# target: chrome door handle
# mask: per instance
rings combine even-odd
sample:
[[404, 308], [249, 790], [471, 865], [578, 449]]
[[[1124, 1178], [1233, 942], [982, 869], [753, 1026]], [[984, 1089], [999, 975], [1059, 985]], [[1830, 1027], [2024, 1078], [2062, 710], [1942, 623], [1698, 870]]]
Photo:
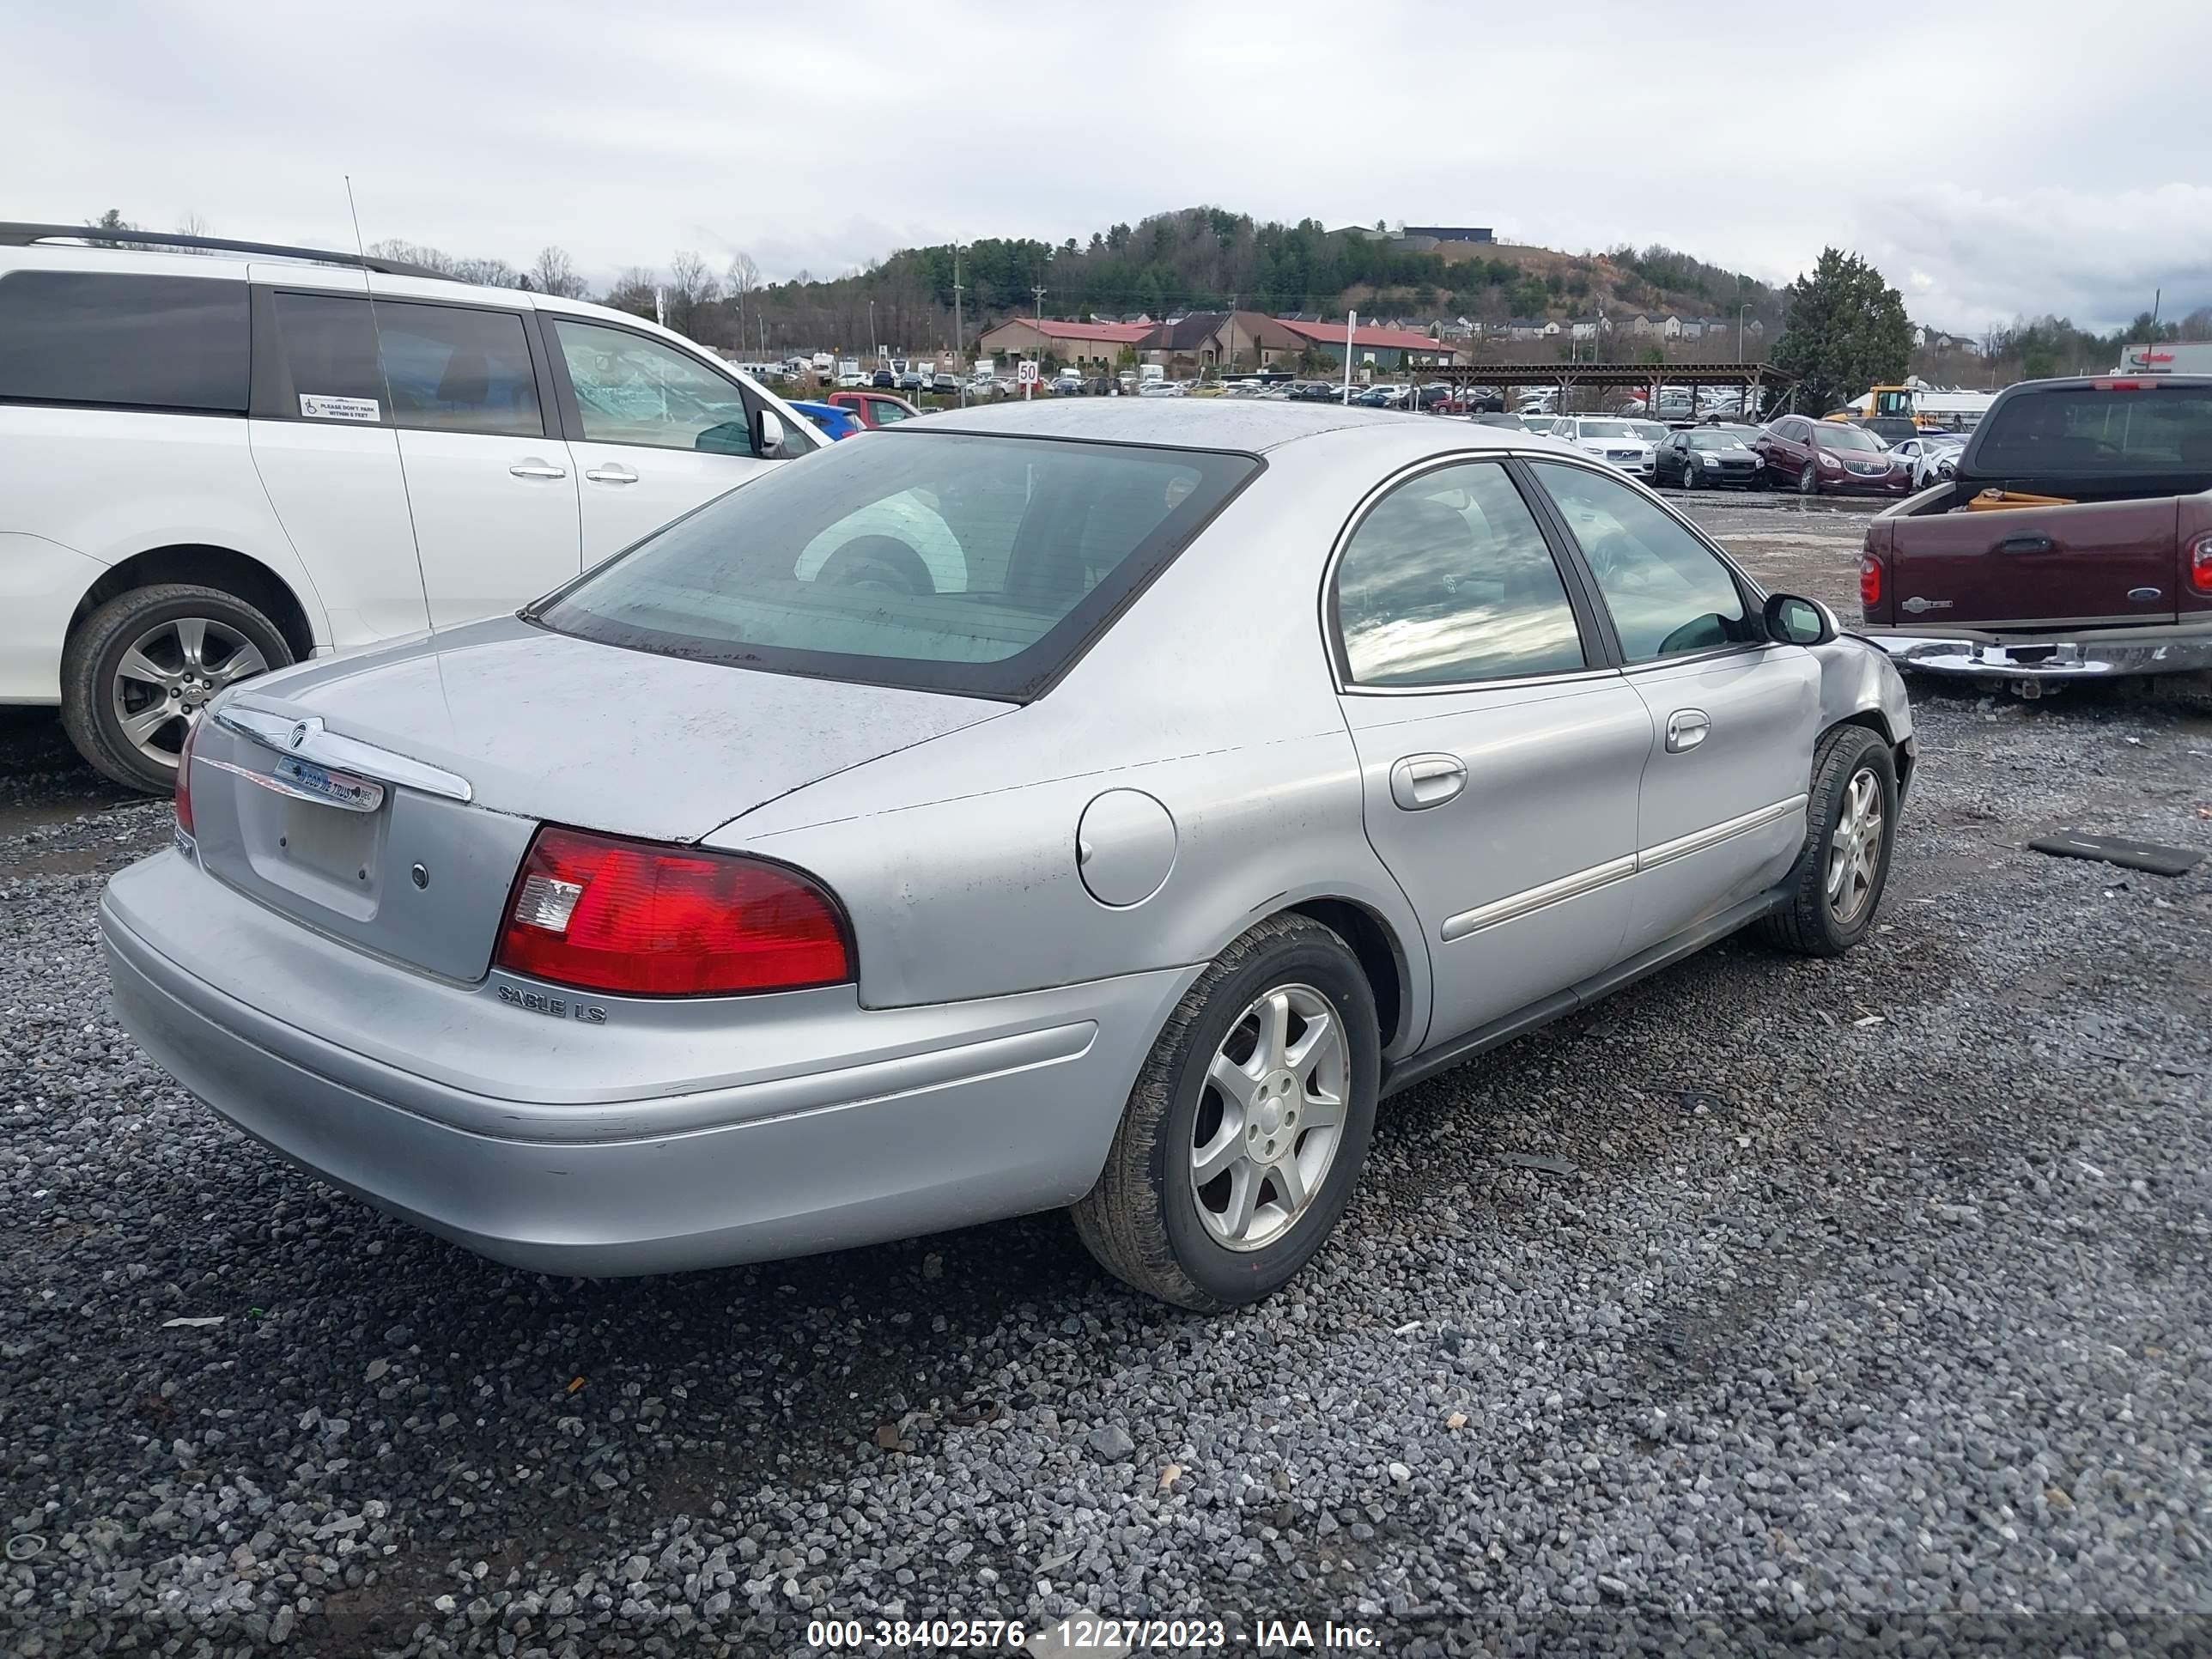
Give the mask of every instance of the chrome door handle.
[[640, 475], [625, 465], [618, 464], [610, 464], [587, 470], [582, 474], [586, 479], [602, 483], [625, 484], [636, 483]]
[[1669, 716], [1667, 723], [1665, 748], [1668, 753], [1681, 753], [1694, 749], [1704, 742], [1711, 732], [1711, 718], [1705, 711], [1691, 708], [1675, 711]]
[[567, 469], [549, 464], [536, 457], [532, 457], [510, 466], [508, 470], [513, 477], [528, 479], [561, 479], [567, 476]]
[[1443, 754], [1425, 754], [1401, 758], [1393, 765], [1389, 777], [1394, 804], [1406, 811], [1421, 811], [1444, 804], [1461, 793], [1468, 780], [1466, 766], [1458, 757]]

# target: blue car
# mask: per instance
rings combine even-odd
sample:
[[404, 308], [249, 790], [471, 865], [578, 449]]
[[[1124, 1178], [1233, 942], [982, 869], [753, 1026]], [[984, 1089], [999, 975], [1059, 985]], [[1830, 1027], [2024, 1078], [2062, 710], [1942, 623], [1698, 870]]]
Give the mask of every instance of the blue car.
[[807, 418], [833, 441], [846, 438], [866, 429], [862, 423], [848, 410], [830, 404], [810, 400], [790, 400], [790, 406]]

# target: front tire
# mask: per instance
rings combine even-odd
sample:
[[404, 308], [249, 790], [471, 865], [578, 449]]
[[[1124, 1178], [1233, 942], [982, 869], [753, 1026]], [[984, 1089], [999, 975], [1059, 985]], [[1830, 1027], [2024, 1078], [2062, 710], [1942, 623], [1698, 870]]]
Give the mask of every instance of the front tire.
[[185, 736], [207, 703], [230, 684], [293, 663], [293, 653], [276, 624], [258, 609], [226, 591], [193, 584], [165, 583], [130, 590], [100, 606], [68, 637], [62, 665], [62, 717], [64, 729], [85, 761], [117, 782], [154, 794], [170, 792]]
[[1863, 726], [1845, 724], [1825, 732], [1816, 747], [1808, 805], [1808, 835], [1804, 848], [1784, 884], [1788, 899], [1781, 909], [1761, 921], [1760, 932], [1771, 944], [1798, 954], [1818, 957], [1838, 956], [1858, 945], [1873, 926], [1889, 869], [1898, 813], [1898, 789], [1893, 755], [1881, 735]]
[[1237, 939], [1200, 975], [1171, 1014], [1133, 1086], [1099, 1180], [1072, 1211], [1077, 1232], [1097, 1261], [1123, 1282], [1181, 1307], [1212, 1313], [1260, 1301], [1292, 1278], [1319, 1249], [1341, 1214], [1367, 1152], [1378, 1087], [1380, 1041], [1372, 992], [1355, 956], [1337, 933], [1305, 916], [1273, 916]]
[[1818, 485], [1817, 470], [1814, 464], [1808, 462], [1798, 476], [1797, 484], [1798, 493], [1809, 497], [1817, 494]]

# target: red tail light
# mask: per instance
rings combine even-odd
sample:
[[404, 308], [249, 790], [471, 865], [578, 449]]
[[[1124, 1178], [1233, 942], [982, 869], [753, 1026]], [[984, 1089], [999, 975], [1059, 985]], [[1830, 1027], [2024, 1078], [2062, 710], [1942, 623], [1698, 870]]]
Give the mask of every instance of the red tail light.
[[2188, 550], [2188, 582], [2192, 590], [2202, 595], [2212, 596], [2212, 532], [2197, 537]]
[[1880, 558], [1870, 553], [1863, 556], [1859, 567], [1859, 584], [1863, 606], [1870, 611], [1880, 605], [1882, 592], [1883, 570]]
[[811, 879], [782, 866], [732, 854], [630, 842], [549, 826], [540, 830], [517, 878], [496, 961], [502, 969], [566, 986], [640, 995], [690, 995], [793, 989], [846, 981], [853, 976], [842, 915], [830, 895]]
[[178, 829], [186, 836], [195, 834], [191, 792], [191, 773], [193, 748], [200, 722], [195, 720], [190, 724], [179, 757], [174, 793], [174, 809]]

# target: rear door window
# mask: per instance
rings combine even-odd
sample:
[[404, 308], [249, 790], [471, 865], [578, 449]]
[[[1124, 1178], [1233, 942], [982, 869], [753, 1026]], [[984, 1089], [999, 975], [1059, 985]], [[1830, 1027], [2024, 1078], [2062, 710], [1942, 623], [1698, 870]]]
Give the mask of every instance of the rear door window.
[[185, 412], [241, 414], [247, 409], [250, 356], [250, 301], [246, 283], [211, 278], [53, 270], [18, 270], [0, 277], [0, 400], [110, 406]]
[[1252, 457], [1230, 453], [917, 432], [835, 447], [799, 467], [780, 469], [678, 520], [527, 614], [551, 629], [618, 646], [749, 666], [1014, 699], [1034, 696], [1260, 465]]
[[375, 327], [367, 299], [338, 295], [279, 291], [272, 298], [278, 334], [292, 390], [283, 414], [316, 422], [376, 423], [390, 418], [377, 356]]
[[1374, 687], [1441, 686], [1576, 671], [1587, 665], [1577, 625], [1560, 573], [1534, 516], [1501, 464], [1482, 462], [1447, 466], [1411, 480], [1385, 497], [1359, 522], [1338, 564], [1334, 602], [1349, 684]]

